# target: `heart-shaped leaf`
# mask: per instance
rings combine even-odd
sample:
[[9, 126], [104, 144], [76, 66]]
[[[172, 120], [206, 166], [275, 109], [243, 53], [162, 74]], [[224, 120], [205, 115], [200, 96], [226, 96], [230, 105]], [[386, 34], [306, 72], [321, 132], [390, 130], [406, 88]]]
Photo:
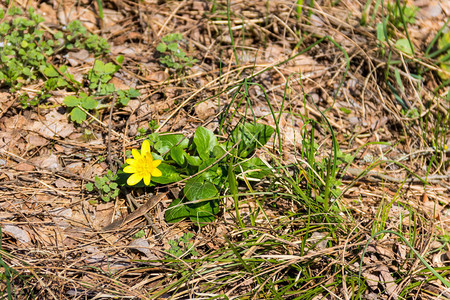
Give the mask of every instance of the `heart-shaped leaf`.
[[214, 147], [218, 144], [217, 139], [213, 132], [203, 127], [198, 127], [195, 133], [193, 140], [197, 148], [197, 151], [200, 157], [204, 160], [205, 160], [210, 157], [210, 153]]

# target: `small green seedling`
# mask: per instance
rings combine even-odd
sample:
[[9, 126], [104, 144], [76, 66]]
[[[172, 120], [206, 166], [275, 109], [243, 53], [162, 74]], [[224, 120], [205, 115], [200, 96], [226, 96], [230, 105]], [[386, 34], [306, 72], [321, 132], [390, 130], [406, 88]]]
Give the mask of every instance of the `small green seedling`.
[[81, 92], [79, 96], [66, 96], [64, 100], [64, 104], [71, 109], [70, 114], [71, 120], [80, 124], [86, 120], [87, 115], [85, 111], [93, 110], [97, 108], [98, 102], [93, 97]]
[[[447, 73], [443, 72], [438, 72], [438, 73], [442, 80], [449, 80], [450, 78], [450, 29], [449, 27], [449, 31], [441, 36], [438, 41], [438, 51], [443, 54], [439, 57], [440, 67]], [[448, 92], [447, 97], [448, 98], [449, 96], [450, 92], [449, 94]]]
[[[66, 31], [65, 37], [66, 39], [66, 43], [65, 47], [70, 50], [73, 49], [85, 49], [93, 53], [97, 56], [108, 53], [110, 48], [107, 40], [96, 35], [88, 32], [86, 28], [82, 24], [79, 20], [75, 20], [70, 22], [65, 29]], [[62, 38], [63, 34], [60, 33]]]
[[135, 234], [133, 238], [136, 239], [142, 238], [145, 237], [145, 233], [144, 230], [141, 230], [139, 231]]
[[115, 88], [113, 84], [108, 83], [112, 78], [112, 77], [121, 67], [112, 63], [106, 63], [106, 64], [99, 60], [96, 60], [93, 67], [89, 72], [88, 75], [89, 84], [89, 88], [94, 91], [99, 95], [107, 95], [111, 94], [115, 92]]
[[[395, 28], [402, 31], [405, 31], [408, 24], [414, 24], [416, 21], [416, 15], [418, 8], [414, 6], [406, 5], [406, 1], [404, 5], [399, 5], [396, 3], [387, 3], [387, 20], [386, 24], [380, 23], [376, 25], [377, 38], [379, 42], [380, 40], [379, 46], [383, 55], [384, 55], [384, 42], [386, 42], [386, 36], [390, 41], [394, 34], [394, 30]], [[409, 55], [413, 55], [414, 51], [411, 44], [408, 39], [398, 39], [394, 45], [397, 49]]]
[[182, 50], [179, 43], [183, 40], [183, 36], [179, 33], [174, 33], [166, 35], [162, 38], [162, 42], [158, 44], [156, 50], [164, 55], [160, 57], [160, 62], [170, 68], [177, 70], [183, 70], [189, 67], [191, 67], [198, 61], [190, 56], [189, 56]]
[[198, 252], [195, 249], [193, 241], [191, 240], [195, 235], [194, 233], [190, 232], [184, 234], [182, 234], [184, 235], [177, 240], [169, 240], [168, 242], [171, 248], [167, 251], [171, 254], [171, 256], [167, 255], [166, 257], [171, 258], [169, 257], [174, 256], [180, 258], [183, 256], [198, 256]]
[[159, 126], [158, 127], [158, 123], [156, 120], [152, 120], [148, 122], [148, 128], [142, 127], [143, 128], [138, 128], [138, 133], [135, 139], [141, 139], [146, 137], [150, 135], [149, 132], [154, 132]]
[[[126, 90], [116, 89], [112, 83], [109, 83], [113, 76], [121, 67], [117, 65], [110, 62], [106, 64], [99, 60], [96, 60], [93, 67], [88, 73], [89, 88], [95, 95], [100, 96], [107, 96], [116, 93], [117, 95], [117, 102], [119, 105], [126, 106], [131, 98], [135, 98], [140, 96], [140, 92], [133, 88]], [[123, 57], [119, 56], [116, 60], [120, 62], [123, 61]]]
[[118, 177], [110, 170], [108, 170], [105, 176], [101, 177], [95, 177], [95, 184], [91, 183], [87, 183], [85, 186], [87, 190], [91, 192], [95, 188], [100, 195], [103, 201], [108, 202], [116, 198], [119, 194], [120, 190], [118, 185], [115, 181]]
[[405, 24], [414, 24], [416, 21], [416, 15], [419, 8], [412, 5], [407, 5], [406, 0], [403, 5], [399, 5], [396, 3], [392, 3], [388, 2], [387, 4], [388, 20], [395, 28], [400, 29], [403, 25], [402, 16]]
[[[96, 60], [93, 67], [88, 73], [87, 78], [89, 82], [89, 93], [99, 97], [107, 98], [116, 92], [118, 105], [126, 106], [131, 98], [135, 98], [141, 95], [138, 91], [132, 88], [125, 90], [116, 89], [112, 83], [109, 83], [113, 76], [121, 67], [110, 62], [106, 64], [99, 60]], [[85, 111], [100, 109], [111, 106], [108, 104], [101, 104], [91, 96], [83, 92], [82, 92], [77, 96], [70, 95], [65, 97], [64, 102], [65, 105], [70, 108], [70, 112], [71, 120], [79, 124], [86, 120], [87, 115]], [[68, 77], [71, 81], [74, 78], [68, 75]], [[117, 61], [122, 61], [122, 58], [118, 57]], [[64, 80], [60, 85], [67, 83]], [[52, 73], [57, 73], [55, 69]], [[64, 72], [66, 69], [62, 69]]]
[[[59, 42], [53, 39], [45, 40], [45, 31], [40, 29], [39, 24], [44, 21], [43, 17], [35, 13], [31, 7], [28, 12], [28, 17], [25, 17], [23, 11], [19, 8], [13, 7], [8, 11], [8, 15], [12, 17], [8, 18], [9, 22], [5, 21], [0, 23], [0, 82], [4, 85], [11, 87], [13, 91], [18, 89], [25, 84], [30, 83], [39, 77], [39, 73], [47, 67], [46, 56], [53, 55], [55, 46], [60, 46]], [[4, 11], [0, 9], [0, 19], [4, 19], [5, 15]]]

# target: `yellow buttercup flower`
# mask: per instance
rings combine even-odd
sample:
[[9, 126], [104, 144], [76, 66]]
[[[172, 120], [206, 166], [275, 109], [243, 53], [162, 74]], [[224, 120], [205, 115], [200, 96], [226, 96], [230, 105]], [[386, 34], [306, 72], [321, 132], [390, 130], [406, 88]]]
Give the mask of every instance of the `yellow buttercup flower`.
[[148, 140], [145, 140], [141, 147], [141, 152], [135, 149], [132, 149], [132, 153], [133, 159], [127, 159], [126, 162], [128, 165], [122, 170], [126, 173], [133, 173], [127, 180], [127, 184], [131, 186], [137, 184], [143, 179], [145, 185], [149, 185], [151, 180], [151, 176], [158, 177], [162, 176], [162, 172], [157, 168], [160, 164], [162, 160], [153, 160], [153, 158], [150, 149], [150, 144]]

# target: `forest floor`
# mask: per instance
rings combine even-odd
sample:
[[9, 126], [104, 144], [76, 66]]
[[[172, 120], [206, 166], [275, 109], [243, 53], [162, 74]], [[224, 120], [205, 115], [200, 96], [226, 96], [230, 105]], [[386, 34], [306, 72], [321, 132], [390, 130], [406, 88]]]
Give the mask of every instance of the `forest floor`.
[[[450, 299], [450, 66], [449, 1], [361, 1], [244, 1], [204, 0], [160, 1], [17, 0], [0, 2], [0, 37], [0, 290], [4, 299]], [[146, 152], [143, 140], [149, 140], [153, 158], [161, 160], [161, 177], [152, 170], [151, 185], [131, 184], [122, 166]]]

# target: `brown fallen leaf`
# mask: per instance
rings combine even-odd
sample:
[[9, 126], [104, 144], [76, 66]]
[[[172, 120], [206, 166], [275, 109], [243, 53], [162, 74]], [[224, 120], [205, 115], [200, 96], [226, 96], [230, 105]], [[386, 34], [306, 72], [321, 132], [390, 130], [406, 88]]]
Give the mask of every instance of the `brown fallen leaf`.
[[170, 76], [167, 72], [163, 71], [159, 71], [155, 72], [152, 72], [146, 76], [145, 77], [146, 80], [150, 81], [154, 81], [160, 83], [166, 81]]
[[2, 228], [2, 232], [5, 234], [9, 235], [15, 239], [19, 242], [25, 244], [29, 243], [31, 240], [28, 233], [24, 230], [14, 225], [3, 225]]
[[23, 162], [19, 163], [18, 163], [15, 168], [18, 171], [22, 171], [27, 172], [35, 170], [35, 167], [33, 165]]

